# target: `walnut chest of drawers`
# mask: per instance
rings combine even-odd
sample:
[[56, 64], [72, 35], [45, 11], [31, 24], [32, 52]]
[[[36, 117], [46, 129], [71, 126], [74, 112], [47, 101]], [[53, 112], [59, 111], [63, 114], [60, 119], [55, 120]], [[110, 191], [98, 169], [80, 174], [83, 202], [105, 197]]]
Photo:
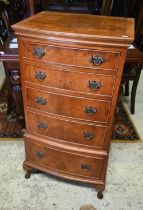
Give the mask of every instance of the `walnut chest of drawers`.
[[102, 192], [105, 187], [105, 180], [108, 161], [114, 111], [118, 94], [126, 52], [134, 37], [133, 28], [133, 19], [76, 14], [42, 12], [13, 26], [18, 38], [21, 76], [26, 124], [25, 145], [25, 151], [26, 157], [24, 163], [24, 168], [27, 172], [27, 179], [34, 168], [54, 175], [73, 180], [90, 183], [96, 186], [98, 193], [98, 198], [102, 197]]

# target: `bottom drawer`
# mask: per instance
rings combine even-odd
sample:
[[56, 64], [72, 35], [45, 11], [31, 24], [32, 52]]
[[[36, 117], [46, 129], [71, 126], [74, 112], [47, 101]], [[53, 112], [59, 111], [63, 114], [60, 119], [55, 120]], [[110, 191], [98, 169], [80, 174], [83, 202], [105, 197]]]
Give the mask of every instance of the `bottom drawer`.
[[30, 161], [38, 165], [43, 167], [43, 170], [49, 169], [60, 173], [60, 171], [63, 173], [76, 175], [84, 177], [88, 177], [96, 179], [100, 179], [104, 178], [104, 174], [103, 172], [107, 163], [107, 158], [103, 156], [91, 157], [93, 156], [86, 155], [84, 156], [79, 154], [62, 151], [61, 150], [49, 148], [39, 144], [30, 142], [31, 141], [25, 141], [26, 161]]

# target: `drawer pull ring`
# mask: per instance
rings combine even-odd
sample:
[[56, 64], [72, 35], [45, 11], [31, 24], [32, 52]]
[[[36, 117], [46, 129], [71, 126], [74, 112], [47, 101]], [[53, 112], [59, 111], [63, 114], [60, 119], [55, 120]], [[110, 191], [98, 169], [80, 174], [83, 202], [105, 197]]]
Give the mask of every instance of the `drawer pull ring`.
[[49, 126], [45, 123], [41, 122], [38, 124], [38, 128], [41, 129], [45, 129]]
[[39, 151], [36, 153], [36, 157], [41, 158], [45, 157], [44, 156], [44, 152]]
[[36, 96], [35, 100], [38, 104], [43, 105], [45, 105], [47, 103], [46, 99], [42, 98], [43, 97]]
[[38, 58], [42, 58], [45, 54], [45, 53], [44, 49], [40, 48], [33, 48], [32, 53], [33, 51], [33, 55], [37, 56]]
[[89, 81], [88, 83], [88, 87], [93, 90], [96, 90], [100, 88], [101, 87], [101, 83], [99, 82], [93, 81]]
[[91, 132], [84, 132], [83, 135], [84, 139], [87, 140], [92, 140], [94, 136], [95, 135]]
[[87, 107], [86, 106], [85, 111], [89, 116], [95, 115], [97, 112], [96, 108], [91, 107]]
[[102, 57], [97, 55], [93, 56], [93, 54], [90, 59], [91, 63], [92, 63], [96, 65], [100, 65], [106, 60]]
[[91, 165], [82, 163], [81, 165], [81, 169], [85, 170], [86, 171], [92, 170], [91, 169]]
[[46, 77], [46, 73], [41, 71], [35, 71], [35, 78], [41, 81], [45, 79]]

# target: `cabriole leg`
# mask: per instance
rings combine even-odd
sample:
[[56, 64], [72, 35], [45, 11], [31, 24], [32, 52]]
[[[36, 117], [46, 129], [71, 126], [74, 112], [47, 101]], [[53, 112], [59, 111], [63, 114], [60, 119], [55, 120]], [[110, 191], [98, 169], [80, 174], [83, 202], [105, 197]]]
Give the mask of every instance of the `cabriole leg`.
[[31, 174], [32, 174], [33, 168], [24, 164], [23, 163], [23, 168], [26, 172], [25, 177], [26, 179], [30, 178]]
[[95, 185], [95, 186], [97, 190], [97, 197], [98, 199], [102, 199], [103, 197], [103, 192], [105, 188], [105, 185]]

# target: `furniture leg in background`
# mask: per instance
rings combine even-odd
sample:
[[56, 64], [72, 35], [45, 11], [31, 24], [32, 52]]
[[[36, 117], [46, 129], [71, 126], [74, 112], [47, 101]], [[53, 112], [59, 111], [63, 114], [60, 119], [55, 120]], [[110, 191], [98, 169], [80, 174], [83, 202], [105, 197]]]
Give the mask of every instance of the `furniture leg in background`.
[[143, 65], [143, 52], [140, 51], [139, 48], [136, 47], [136, 45], [134, 45], [134, 48], [130, 49], [128, 49], [124, 69], [122, 80], [125, 82], [123, 82], [125, 85], [125, 96], [129, 96], [129, 82], [132, 81], [133, 81], [133, 83], [131, 91], [131, 103], [130, 107], [131, 111], [131, 114], [135, 114], [135, 103], [137, 88], [139, 81], [140, 76]]
[[9, 4], [6, 4], [2, 1], [0, 1], [0, 38], [1, 42], [0, 49], [0, 61], [2, 61], [4, 66], [5, 72], [6, 77], [4, 85], [2, 89], [2, 93], [4, 93], [6, 89], [7, 90], [8, 98], [8, 106], [7, 110], [8, 120], [10, 117], [14, 118], [20, 122], [21, 127], [24, 127], [24, 121], [23, 106], [21, 90], [20, 72], [19, 68], [18, 47], [17, 40], [11, 28], [11, 24], [20, 20], [27, 17], [28, 15], [27, 11], [29, 11], [28, 9], [26, 1], [22, 0], [23, 1], [17, 0], [13, 1], [9, 0]]
[[141, 72], [142, 69], [142, 65], [138, 64], [139, 65], [131, 66], [130, 67], [130, 68], [128, 72], [127, 81], [125, 84], [125, 91], [124, 95], [127, 96], [129, 96], [129, 81], [133, 81], [133, 83], [131, 91], [131, 106], [130, 104], [131, 108], [130, 107], [131, 111], [131, 114], [135, 114], [135, 103], [137, 88]]
[[[5, 47], [6, 45], [6, 44], [11, 43], [7, 40], [5, 44], [4, 47], [3, 45], [5, 51], [4, 52], [3, 54], [0, 54], [0, 60], [3, 62], [5, 70], [6, 79], [8, 94], [8, 105], [7, 114], [9, 115], [13, 113], [15, 116], [16, 120], [18, 120], [19, 121], [22, 128], [24, 127], [24, 119], [23, 104], [21, 88], [21, 84], [19, 66], [18, 52], [17, 48], [12, 49], [12, 48]], [[2, 51], [2, 48], [1, 49]]]

